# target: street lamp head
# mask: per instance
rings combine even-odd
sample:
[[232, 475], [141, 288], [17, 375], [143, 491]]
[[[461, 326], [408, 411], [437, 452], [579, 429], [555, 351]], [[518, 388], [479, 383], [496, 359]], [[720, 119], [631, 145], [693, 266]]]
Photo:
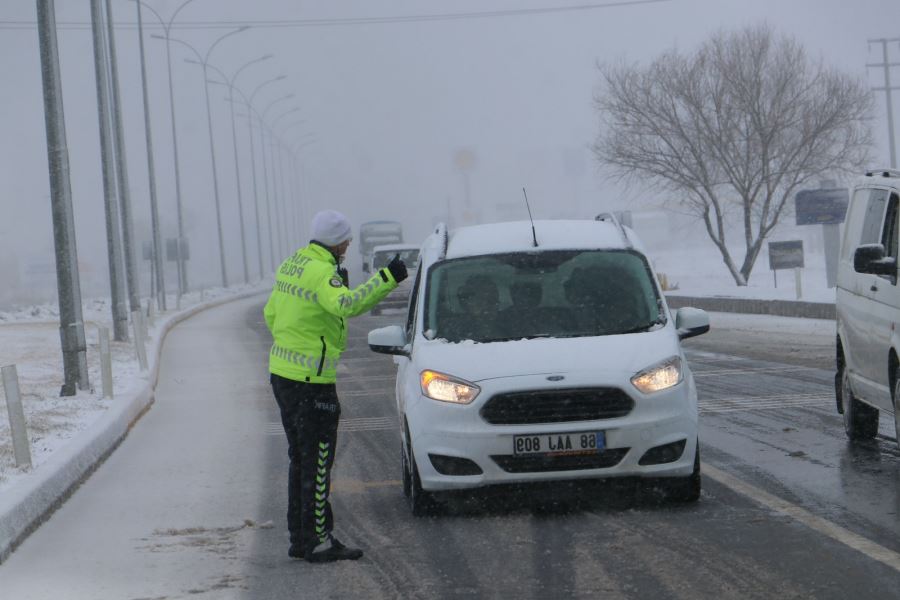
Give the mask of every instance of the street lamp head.
[[187, 63], [199, 65], [203, 66], [201, 65], [203, 64], [196, 60], [188, 58], [186, 58], [183, 60]]
[[151, 34], [150, 37], [156, 39], [162, 40], [166, 40], [167, 38], [158, 34]]

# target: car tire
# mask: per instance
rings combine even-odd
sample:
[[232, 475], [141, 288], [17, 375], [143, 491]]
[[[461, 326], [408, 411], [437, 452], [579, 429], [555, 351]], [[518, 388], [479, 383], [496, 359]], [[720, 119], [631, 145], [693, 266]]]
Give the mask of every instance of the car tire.
[[408, 499], [410, 498], [411, 490], [411, 481], [410, 469], [409, 469], [405, 442], [401, 441], [401, 445], [400, 449], [401, 453], [402, 479], [402, 489], [404, 497]]
[[841, 367], [841, 390], [840, 390], [844, 428], [847, 436], [852, 441], [872, 440], [876, 435], [878, 430], [879, 410], [858, 400], [853, 394], [846, 364]]
[[409, 459], [410, 460], [406, 461], [407, 471], [405, 477], [408, 477], [410, 482], [408, 500], [409, 505], [413, 516], [418, 517], [433, 515], [435, 512], [435, 503], [432, 494], [426, 491], [422, 487], [421, 482], [416, 461], [411, 447], [407, 446]]
[[701, 478], [700, 453], [699, 440], [696, 447], [693, 470], [690, 476], [686, 477], [669, 479], [665, 481], [665, 491], [667, 498], [671, 501], [679, 503], [692, 503], [698, 501], [701, 495], [701, 489], [702, 485]]
[[899, 447], [900, 445], [900, 368], [898, 368], [895, 375], [895, 382], [893, 390], [893, 404], [894, 412], [895, 434], [895, 438]]

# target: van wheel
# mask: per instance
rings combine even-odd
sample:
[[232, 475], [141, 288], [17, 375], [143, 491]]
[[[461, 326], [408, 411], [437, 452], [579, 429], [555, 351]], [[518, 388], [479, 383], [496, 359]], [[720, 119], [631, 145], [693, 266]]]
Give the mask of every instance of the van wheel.
[[407, 454], [409, 458], [406, 462], [407, 472], [405, 476], [409, 478], [410, 485], [409, 489], [408, 502], [413, 516], [418, 517], [433, 515], [436, 511], [436, 506], [432, 494], [426, 491], [422, 487], [421, 482], [416, 461], [410, 446], [407, 446]]
[[844, 427], [847, 437], [853, 441], [860, 441], [873, 439], [876, 435], [878, 430], [879, 412], [878, 410], [858, 400], [854, 395], [851, 389], [848, 370], [845, 363], [841, 368], [841, 397]]
[[895, 433], [895, 437], [898, 445], [900, 445], [900, 368], [898, 368], [895, 377], [895, 384], [893, 390], [893, 403], [894, 413]]
[[696, 448], [693, 470], [690, 476], [681, 478], [671, 479], [666, 479], [665, 493], [668, 499], [674, 502], [681, 503], [692, 503], [699, 500], [701, 492], [700, 446], [698, 440]]

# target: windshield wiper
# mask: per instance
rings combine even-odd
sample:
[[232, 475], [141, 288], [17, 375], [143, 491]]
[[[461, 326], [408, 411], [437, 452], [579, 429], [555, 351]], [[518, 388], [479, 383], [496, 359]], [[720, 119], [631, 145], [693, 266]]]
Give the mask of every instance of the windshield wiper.
[[651, 330], [655, 326], [664, 324], [664, 320], [660, 318], [652, 321], [646, 324], [635, 327], [627, 330], [622, 331], [618, 331], [611, 333], [614, 335], [620, 335], [633, 333], [644, 332]]

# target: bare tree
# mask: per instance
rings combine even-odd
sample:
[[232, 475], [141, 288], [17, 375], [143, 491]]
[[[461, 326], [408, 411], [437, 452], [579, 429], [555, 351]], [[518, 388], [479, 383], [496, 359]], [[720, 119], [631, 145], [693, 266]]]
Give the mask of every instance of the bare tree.
[[[775, 229], [792, 195], [814, 178], [858, 171], [867, 160], [872, 138], [867, 122], [872, 110], [872, 98], [864, 83], [809, 58], [799, 42], [776, 33], [766, 24], [715, 35], [690, 56], [668, 51], [645, 68], [625, 64], [600, 66], [605, 89], [594, 99], [601, 118], [601, 130], [593, 148], [596, 158], [617, 177], [634, 182], [652, 182], [673, 193], [678, 202], [703, 221], [737, 285], [746, 285], [765, 238]], [[742, 221], [745, 254], [740, 267], [734, 262], [726, 243], [727, 222], [734, 215]]]

